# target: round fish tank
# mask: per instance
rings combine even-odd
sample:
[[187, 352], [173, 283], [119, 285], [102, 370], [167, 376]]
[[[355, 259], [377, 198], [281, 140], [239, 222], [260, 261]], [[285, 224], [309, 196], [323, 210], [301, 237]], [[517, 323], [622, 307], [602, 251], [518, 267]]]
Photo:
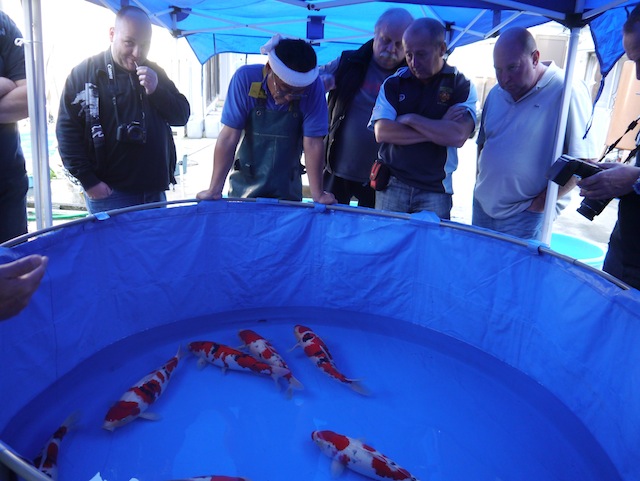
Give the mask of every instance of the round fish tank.
[[[60, 481], [163, 481], [215, 475], [261, 480], [332, 480], [336, 465], [310, 439], [313, 431], [328, 430], [357, 439], [375, 448], [420, 480], [640, 480], [638, 453], [640, 425], [640, 295], [607, 275], [545, 246], [438, 219], [431, 213], [400, 215], [365, 209], [257, 199], [145, 206], [97, 215], [37, 234], [1, 252], [6, 259], [37, 253], [50, 257], [47, 274], [29, 306], [17, 317], [0, 324], [0, 465], [0, 480], [10, 480], [16, 470], [29, 480], [40, 479], [22, 459], [33, 460], [66, 419], [74, 419], [57, 448], [56, 468]], [[279, 352], [304, 388], [288, 390], [286, 380], [201, 363], [186, 347], [193, 341], [212, 341], [238, 350], [242, 343], [237, 332], [248, 329], [258, 332]], [[102, 428], [107, 411], [127, 391], [178, 354], [179, 361], [158, 397], [140, 417], [111, 431]], [[294, 326], [309, 326], [325, 343], [332, 364], [349, 382], [326, 375], [297, 343]], [[341, 480], [367, 479], [347, 468]]]

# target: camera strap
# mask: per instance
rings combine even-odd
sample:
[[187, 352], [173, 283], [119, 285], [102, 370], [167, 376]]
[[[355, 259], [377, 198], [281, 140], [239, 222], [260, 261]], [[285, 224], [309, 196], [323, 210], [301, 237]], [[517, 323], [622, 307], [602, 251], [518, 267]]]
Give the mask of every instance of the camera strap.
[[[117, 92], [117, 84], [115, 70], [111, 53], [109, 50], [109, 55], [107, 63], [107, 72], [112, 99], [112, 101], [116, 123], [117, 126], [121, 125], [117, 104], [117, 100], [116, 96]], [[145, 128], [144, 95], [136, 87], [129, 74], [129, 79], [134, 93], [137, 93], [140, 101], [141, 122], [140, 123], [143, 129]]]
[[116, 122], [116, 126], [121, 125], [118, 112], [116, 95], [117, 87], [115, 77], [114, 66], [110, 61], [107, 65], [107, 70], [112, 98], [112, 102], [114, 110], [115, 118]]
[[[632, 121], [627, 128], [623, 134], [614, 142], [609, 146], [601, 157], [598, 161], [599, 162], [603, 161], [604, 159], [618, 144], [630, 131], [634, 130], [640, 121], [640, 116]], [[628, 163], [637, 153], [640, 149], [640, 147], [637, 143], [638, 140], [636, 139], [636, 148], [632, 149], [626, 158], [622, 163]]]

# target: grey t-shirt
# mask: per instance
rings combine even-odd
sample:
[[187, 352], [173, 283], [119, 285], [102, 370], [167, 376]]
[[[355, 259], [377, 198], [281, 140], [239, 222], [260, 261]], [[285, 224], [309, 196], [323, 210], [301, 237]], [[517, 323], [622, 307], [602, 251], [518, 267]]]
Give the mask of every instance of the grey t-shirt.
[[354, 98], [346, 115], [341, 128], [340, 139], [336, 147], [336, 160], [333, 164], [334, 172], [337, 176], [345, 179], [364, 183], [368, 182], [371, 167], [377, 156], [379, 146], [375, 140], [374, 133], [367, 128], [374, 104], [383, 81], [396, 71], [382, 69], [373, 59], [369, 64], [363, 84]]

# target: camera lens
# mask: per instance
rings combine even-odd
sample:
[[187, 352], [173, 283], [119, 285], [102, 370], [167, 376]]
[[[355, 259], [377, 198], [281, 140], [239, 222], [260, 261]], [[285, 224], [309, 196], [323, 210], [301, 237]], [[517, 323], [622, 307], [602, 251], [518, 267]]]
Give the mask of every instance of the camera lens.
[[613, 199], [597, 200], [593, 199], [585, 198], [581, 203], [577, 211], [579, 213], [589, 220], [593, 222], [594, 217], [600, 214], [609, 203]]
[[131, 142], [142, 142], [143, 138], [143, 132], [141, 128], [136, 126], [130, 126], [128, 131], [128, 135]]

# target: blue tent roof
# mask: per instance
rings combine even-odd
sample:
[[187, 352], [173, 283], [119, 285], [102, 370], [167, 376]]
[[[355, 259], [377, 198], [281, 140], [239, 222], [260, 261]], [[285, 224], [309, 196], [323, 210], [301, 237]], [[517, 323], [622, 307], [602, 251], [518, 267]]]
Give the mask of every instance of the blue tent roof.
[[395, 6], [407, 8], [415, 17], [427, 16], [439, 19], [450, 28], [450, 47], [454, 48], [491, 37], [507, 25], [529, 27], [553, 20], [570, 27], [591, 23], [594, 40], [605, 75], [623, 53], [620, 38], [620, 27], [626, 16], [625, 7], [634, 6], [639, 1], [609, 0], [532, 0], [528, 1], [496, 0], [477, 1], [473, 0], [418, 0], [402, 2], [355, 0], [322, 0], [317, 2], [297, 0], [134, 0], [88, 0], [117, 11], [121, 4], [133, 3], [147, 10], [155, 23], [168, 29], [177, 37], [185, 37], [201, 64], [218, 53], [231, 52], [257, 54], [261, 46], [275, 33], [314, 41], [320, 64], [335, 59], [344, 49], [353, 49], [371, 38], [375, 21], [384, 10]]

